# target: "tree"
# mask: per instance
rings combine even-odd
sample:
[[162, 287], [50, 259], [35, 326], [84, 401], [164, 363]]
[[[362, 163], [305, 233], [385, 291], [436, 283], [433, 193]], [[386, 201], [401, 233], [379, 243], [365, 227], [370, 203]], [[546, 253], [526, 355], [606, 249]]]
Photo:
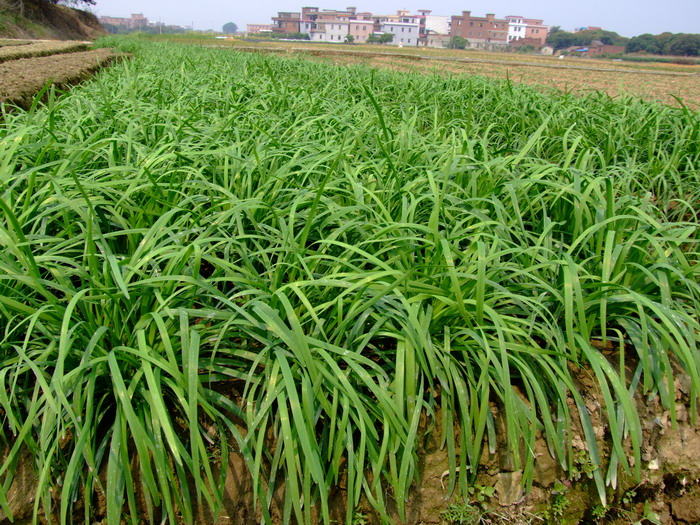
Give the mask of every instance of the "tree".
[[448, 43], [447, 47], [451, 49], [466, 49], [468, 44], [468, 40], [458, 35], [452, 37]]
[[380, 44], [388, 43], [392, 42], [394, 38], [394, 34], [389, 33], [385, 33], [380, 36], [378, 40]]
[[225, 24], [224, 24], [222, 29], [224, 34], [234, 34], [236, 33], [238, 29], [237, 25], [233, 22], [229, 22]]
[[666, 45], [664, 49], [665, 54], [681, 56], [696, 56], [700, 55], [700, 34], [676, 34]]
[[626, 47], [626, 53], [636, 53], [643, 52], [653, 54], [659, 54], [662, 50], [657, 39], [651, 34], [647, 33], [631, 38]]
[[576, 36], [572, 33], [564, 31], [559, 31], [554, 33], [550, 33], [547, 38], [546, 43], [553, 46], [555, 50], [561, 49], [576, 45], [580, 45], [577, 41]]
[[345, 37], [345, 38], [344, 42], [350, 44], [354, 43], [355, 40], [353, 35], [349, 34]]

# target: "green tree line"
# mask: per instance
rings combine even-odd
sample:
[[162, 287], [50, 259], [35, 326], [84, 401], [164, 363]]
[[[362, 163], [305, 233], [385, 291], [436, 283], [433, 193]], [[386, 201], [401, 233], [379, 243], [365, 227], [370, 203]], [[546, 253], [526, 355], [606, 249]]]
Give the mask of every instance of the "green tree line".
[[653, 35], [648, 33], [637, 36], [630, 39], [626, 46], [626, 53], [644, 53], [664, 55], [685, 56], [700, 56], [700, 34], [690, 34], [682, 33], [674, 34], [669, 32], [665, 32], [657, 35]]
[[600, 41], [604, 44], [625, 46], [625, 53], [645, 53], [663, 55], [686, 56], [700, 56], [700, 34], [671, 33], [665, 32], [657, 35], [653, 35], [648, 33], [630, 38], [624, 37], [615, 32], [600, 29], [594, 30], [586, 30], [575, 33], [560, 30], [559, 26], [553, 26], [546, 41], [557, 50], [573, 46], [588, 46], [594, 41]]

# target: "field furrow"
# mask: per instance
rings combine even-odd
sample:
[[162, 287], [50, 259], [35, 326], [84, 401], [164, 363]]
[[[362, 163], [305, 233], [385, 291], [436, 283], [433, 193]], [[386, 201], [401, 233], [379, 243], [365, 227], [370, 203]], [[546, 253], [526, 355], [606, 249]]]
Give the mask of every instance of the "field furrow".
[[25, 107], [33, 100], [34, 95], [50, 82], [54, 85], [61, 87], [72, 85], [88, 78], [92, 73], [119, 58], [118, 54], [106, 49], [100, 49], [89, 51], [69, 52], [67, 47], [64, 54], [29, 58], [20, 58], [0, 63], [0, 103]]
[[69, 42], [53, 41], [49, 42], [43, 41], [32, 42], [16, 45], [8, 45], [0, 46], [0, 63], [23, 58], [41, 57], [88, 50], [88, 44], [79, 42]]

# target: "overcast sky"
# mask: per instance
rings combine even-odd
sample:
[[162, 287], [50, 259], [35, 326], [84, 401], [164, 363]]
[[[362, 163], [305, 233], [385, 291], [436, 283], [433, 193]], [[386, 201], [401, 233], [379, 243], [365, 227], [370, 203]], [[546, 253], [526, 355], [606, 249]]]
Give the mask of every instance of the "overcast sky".
[[558, 25], [565, 29], [586, 26], [599, 26], [619, 33], [624, 36], [632, 36], [644, 33], [657, 34], [666, 31], [675, 32], [700, 33], [700, 0], [666, 0], [662, 2], [639, 0], [541, 0], [537, 2], [524, 2], [520, 0], [368, 0], [322, 1], [308, 0], [301, 4], [296, 0], [254, 0], [246, 1], [208, 0], [185, 1], [159, 0], [97, 0], [97, 5], [92, 9], [99, 15], [127, 17], [132, 13], [142, 13], [152, 21], [188, 26], [194, 24], [194, 29], [221, 29], [224, 23], [233, 21], [244, 31], [246, 23], [270, 23], [270, 17], [275, 16], [277, 11], [299, 11], [302, 5], [315, 6], [325, 9], [341, 9], [354, 4], [359, 10], [385, 14], [404, 8], [415, 12], [419, 9], [432, 9], [434, 15], [449, 15], [458, 14], [463, 10], [470, 10], [475, 17], [493, 12], [499, 17], [513, 14], [533, 18], [543, 18], [546, 25]]

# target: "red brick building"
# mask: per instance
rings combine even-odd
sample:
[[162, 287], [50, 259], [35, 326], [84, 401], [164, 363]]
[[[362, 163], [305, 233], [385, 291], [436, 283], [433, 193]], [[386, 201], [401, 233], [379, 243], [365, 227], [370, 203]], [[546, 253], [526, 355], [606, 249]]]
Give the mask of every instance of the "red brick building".
[[452, 16], [450, 36], [460, 36], [472, 42], [481, 43], [486, 43], [507, 44], [508, 40], [508, 20], [504, 19], [497, 19], [494, 14], [489, 13], [484, 17], [472, 17], [470, 11], [463, 11], [461, 16], [457, 15]]
[[301, 13], [297, 12], [278, 12], [278, 17], [272, 17], [272, 30], [277, 33], [296, 33], [300, 32]]
[[544, 45], [546, 43], [546, 39], [548, 35], [548, 26], [544, 25], [543, 20], [539, 19], [523, 19], [526, 26], [525, 39], [532, 41], [537, 41], [540, 46]]

